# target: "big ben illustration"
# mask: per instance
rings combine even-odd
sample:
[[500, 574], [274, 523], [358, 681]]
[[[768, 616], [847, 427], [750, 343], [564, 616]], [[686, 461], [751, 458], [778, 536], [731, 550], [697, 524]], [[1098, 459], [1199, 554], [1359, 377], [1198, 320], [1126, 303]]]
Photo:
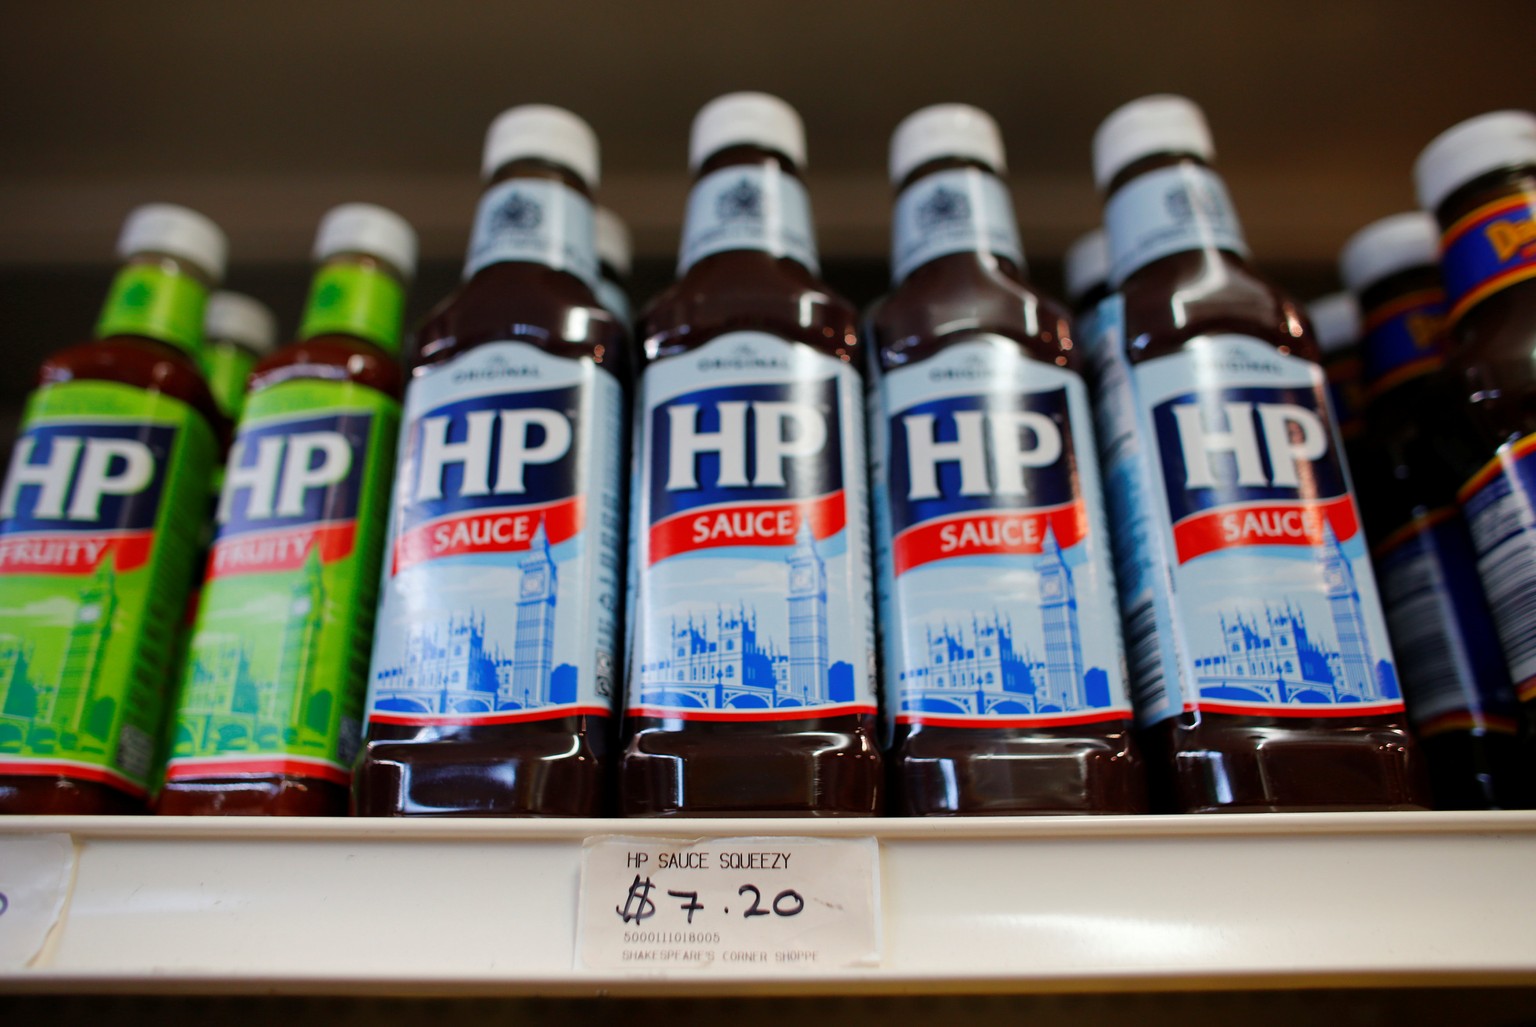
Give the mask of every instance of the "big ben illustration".
[[1379, 698], [1369, 640], [1353, 569], [1344, 555], [1330, 524], [1325, 524], [1323, 544], [1323, 576], [1338, 643], [1343, 680], [1336, 682], [1336, 691], [1339, 696], [1352, 696], [1358, 698]]
[[322, 735], [327, 734], [334, 698], [328, 690], [320, 689], [316, 672], [316, 648], [322, 624], [325, 597], [322, 578], [322, 566], [318, 548], [312, 548], [301, 573], [292, 586], [284, 629], [279, 671], [274, 690], [275, 695], [292, 694], [294, 706], [289, 713], [289, 722], [298, 726], [301, 734], [306, 731]]
[[512, 695], [504, 697], [525, 708], [546, 702], [553, 659], [553, 642], [558, 584], [558, 569], [552, 559], [542, 518], [530, 543], [529, 554], [520, 563], [521, 578], [519, 592], [511, 685]]
[[808, 521], [802, 520], [793, 550], [787, 558], [789, 570], [789, 691], [791, 696], [804, 703], [825, 702], [828, 682], [829, 652], [827, 620], [827, 585], [824, 563], [817, 552]]
[[107, 643], [110, 639], [113, 619], [117, 604], [115, 592], [115, 555], [109, 555], [98, 567], [92, 578], [79, 593], [74, 620], [66, 646], [61, 675], [50, 719], [60, 731], [84, 732], [105, 742], [112, 721], [111, 710], [94, 711]]
[[1084, 693], [1084, 665], [1078, 619], [1077, 600], [1072, 575], [1064, 560], [1052, 530], [1047, 526], [1038, 567], [1041, 614], [1045, 646], [1045, 678], [1042, 694], [1037, 697], [1038, 708], [1066, 711], [1080, 709], [1087, 705]]

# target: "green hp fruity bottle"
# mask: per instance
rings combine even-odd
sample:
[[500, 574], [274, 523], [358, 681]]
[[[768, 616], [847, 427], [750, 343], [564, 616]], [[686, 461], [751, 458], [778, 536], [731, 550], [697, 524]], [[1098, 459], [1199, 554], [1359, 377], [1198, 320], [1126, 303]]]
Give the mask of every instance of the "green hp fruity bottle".
[[1403, 703], [1373, 574], [1313, 335], [1300, 308], [1252, 269], [1238, 220], [1222, 180], [1208, 164], [1215, 150], [1202, 112], [1182, 96], [1153, 96], [1125, 105], [1107, 118], [1094, 137], [1094, 179], [1105, 193], [1114, 295], [1102, 305], [1092, 352], [1105, 474], [1134, 698], [1162, 806], [1184, 811], [1416, 808], [1427, 801], [1420, 756], [1407, 731]]
[[238, 419], [244, 401], [249, 374], [259, 360], [273, 352], [277, 342], [276, 321], [271, 311], [263, 303], [243, 294], [220, 290], [209, 298], [204, 324], [205, 344], [202, 362], [205, 375], [222, 412], [232, 421]]
[[44, 362], [27, 408], [0, 499], [0, 646], [5, 674], [0, 681], [0, 813], [126, 813], [142, 811], [155, 759], [181, 620], [225, 423], [198, 366], [208, 293], [224, 272], [227, 245], [220, 229], [200, 214], [169, 204], [135, 209], [124, 226], [117, 251], [127, 262], [114, 281], [93, 342], [69, 348]]
[[416, 236], [404, 219], [375, 205], [351, 204], [334, 208], [322, 221], [315, 246], [316, 272], [297, 339], [257, 365], [226, 465], [212, 545], [170, 741], [170, 756], [156, 810], [162, 814], [342, 815], [347, 811], [351, 769], [358, 746], [403, 379], [397, 360], [405, 290], [416, 265]]
[[1472, 541], [1456, 503], [1460, 476], [1445, 454], [1443, 425], [1432, 412], [1454, 407], [1440, 372], [1446, 358], [1445, 301], [1437, 260], [1438, 229], [1430, 215], [1413, 211], [1378, 220], [1353, 235], [1341, 252], [1340, 267], [1345, 284], [1359, 299], [1364, 325], [1361, 337], [1368, 428], [1351, 456], [1393, 646], [1397, 656], [1408, 713], [1426, 759], [1435, 807], [1443, 809], [1508, 808], [1519, 804], [1515, 699], [1478, 574]]
[[592, 816], [602, 811], [616, 680], [615, 655], [620, 576], [627, 338], [617, 319], [599, 304], [591, 193], [599, 173], [597, 140], [586, 122], [561, 108], [529, 104], [504, 112], [490, 127], [482, 163], [486, 186], [477, 211], [462, 285], [419, 329], [405, 407], [370, 679], [365, 749], [355, 777], [356, 812], [363, 815]]
[[736, 92], [707, 103], [693, 121], [689, 164], [696, 176], [685, 218], [679, 280], [649, 305], [636, 331], [646, 360], [637, 398], [636, 492], [631, 521], [631, 562], [635, 583], [620, 803], [627, 815], [873, 815], [881, 810], [882, 764], [876, 743], [873, 619], [863, 425], [862, 357], [855, 308], [820, 281], [807, 193], [799, 177], [806, 149], [799, 114], [775, 96]]
[[894, 738], [886, 756], [899, 810], [912, 815], [1146, 812], [1145, 770], [1134, 741], [1113, 575], [1082, 356], [1069, 330], [1067, 311], [1028, 284], [1011, 201], [1000, 175], [1005, 167], [1002, 140], [993, 119], [973, 106], [945, 104], [922, 109], [900, 123], [891, 140], [890, 177], [898, 192], [893, 219], [893, 291], [868, 314], [872, 388], [870, 438], [887, 722]]
[[1529, 780], [1536, 780], [1536, 549], [1536, 401], [1536, 113], [1503, 110], [1455, 125], [1437, 138], [1419, 156], [1414, 172], [1421, 206], [1435, 214], [1440, 228], [1440, 253], [1454, 353], [1447, 372], [1460, 408], [1458, 439], [1462, 444], [1460, 499], [1477, 555], [1477, 564], [1520, 704]]

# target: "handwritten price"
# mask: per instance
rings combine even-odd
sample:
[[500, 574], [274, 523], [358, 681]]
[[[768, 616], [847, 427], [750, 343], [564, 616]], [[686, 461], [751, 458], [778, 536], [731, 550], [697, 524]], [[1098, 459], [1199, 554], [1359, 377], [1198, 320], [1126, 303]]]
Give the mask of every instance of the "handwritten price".
[[[741, 914], [744, 919], [763, 916], [794, 917], [805, 909], [805, 900], [795, 889], [783, 889], [771, 901], [767, 909], [762, 906], [762, 891], [753, 884], [744, 884], [736, 891], [739, 896], [751, 896], [750, 906]], [[642, 877], [636, 874], [623, 904], [613, 907], [624, 923], [639, 923], [657, 914], [656, 903], [649, 897], [655, 885], [650, 877]], [[669, 890], [665, 893], [670, 897], [686, 901], [680, 903], [679, 908], [685, 911], [688, 924], [692, 924], [695, 913], [708, 908], [698, 901], [700, 891]], [[723, 914], [729, 914], [729, 908], [722, 907]]]

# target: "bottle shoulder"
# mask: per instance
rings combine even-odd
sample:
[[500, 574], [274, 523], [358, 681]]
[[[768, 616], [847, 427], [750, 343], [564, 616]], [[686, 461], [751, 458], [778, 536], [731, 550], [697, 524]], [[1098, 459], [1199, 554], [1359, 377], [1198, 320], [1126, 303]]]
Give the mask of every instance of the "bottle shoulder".
[[260, 361], [252, 371], [249, 391], [254, 393], [287, 381], [302, 380], [348, 381], [370, 388], [396, 400], [402, 395], [404, 377], [397, 360], [372, 343], [345, 334], [322, 334], [308, 339], [291, 342]]
[[158, 340], [135, 336], [112, 336], [106, 338], [78, 343], [54, 354], [43, 362], [38, 373], [38, 386], [89, 380], [115, 382], [166, 395], [187, 404], [199, 412], [217, 433], [227, 430], [227, 420], [220, 411], [200, 368], [186, 352]]

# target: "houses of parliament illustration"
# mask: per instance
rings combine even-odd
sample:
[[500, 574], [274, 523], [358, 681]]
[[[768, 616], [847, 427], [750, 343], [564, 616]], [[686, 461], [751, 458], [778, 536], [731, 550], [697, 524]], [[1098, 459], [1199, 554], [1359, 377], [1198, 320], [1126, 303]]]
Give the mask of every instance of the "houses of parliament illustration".
[[410, 714], [485, 714], [572, 702], [576, 699], [577, 669], [569, 664], [553, 665], [559, 570], [552, 557], [542, 521], [530, 542], [529, 554], [521, 560], [514, 633], [510, 654], [488, 634], [484, 614], [474, 610], [432, 622], [411, 624], [408, 629], [400, 664], [375, 669], [373, 709]]
[[706, 709], [776, 709], [852, 701], [853, 693], [852, 665], [842, 661], [831, 662], [827, 617], [827, 580], [825, 567], [807, 523], [802, 522], [794, 546], [786, 559], [788, 620], [787, 646], [761, 632], [757, 610], [739, 599], [735, 606], [717, 605], [714, 614], [670, 621], [667, 650], [639, 667], [639, 702], [644, 705]]
[[994, 610], [990, 616], [972, 613], [968, 624], [934, 620], [925, 625], [925, 647], [920, 661], [899, 674], [898, 699], [901, 711], [957, 715], [1029, 715], [1070, 712], [1107, 706], [1110, 700], [1107, 672], [1084, 665], [1075, 582], [1052, 532], [1047, 531], [1035, 569], [1038, 579], [1038, 605], [1044, 652], [1035, 655], [1018, 647], [1012, 619]]

